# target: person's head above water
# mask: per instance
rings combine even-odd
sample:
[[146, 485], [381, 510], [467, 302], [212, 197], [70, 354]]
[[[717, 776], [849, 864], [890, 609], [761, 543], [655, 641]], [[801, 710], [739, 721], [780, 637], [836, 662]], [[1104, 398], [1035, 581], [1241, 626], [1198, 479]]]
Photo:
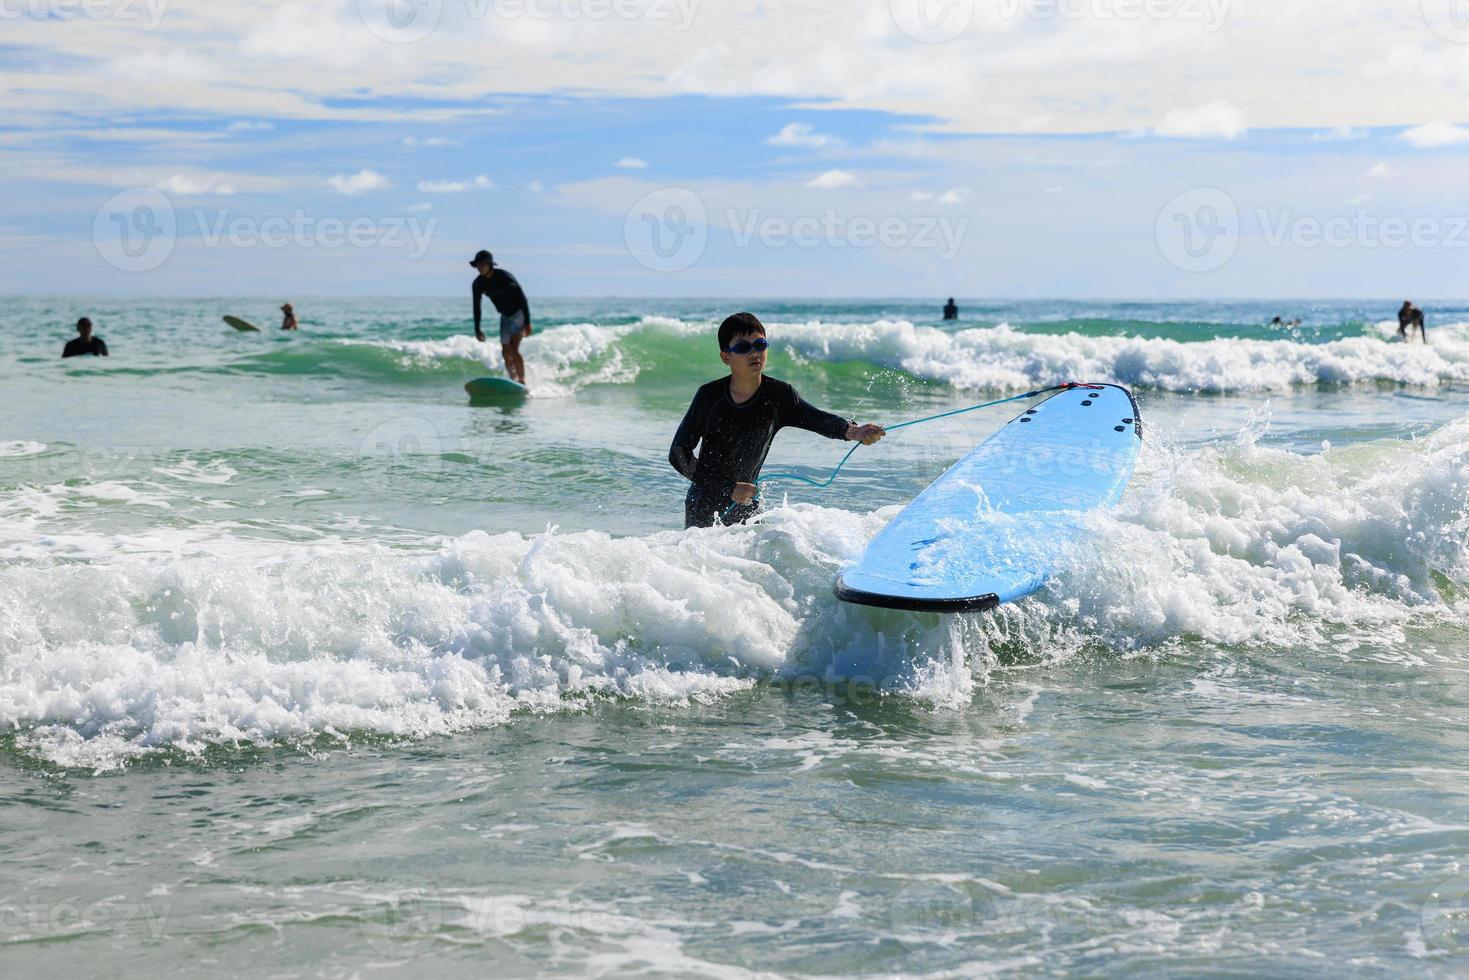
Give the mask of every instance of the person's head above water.
[[751, 313], [741, 312], [726, 318], [719, 328], [718, 337], [722, 361], [731, 368], [732, 375], [738, 379], [748, 381], [760, 376], [766, 364], [768, 347], [765, 328], [759, 319]]
[[293, 307], [291, 303], [286, 303], [281, 306], [281, 311], [288, 313], [293, 312]]
[[79, 334], [84, 338], [89, 338], [93, 330], [93, 326], [92, 322], [89, 318], [83, 317], [78, 320], [76, 327]]
[[492, 253], [487, 250], [480, 250], [469, 263], [473, 267], [483, 275], [488, 275], [490, 271], [494, 269], [494, 263]]

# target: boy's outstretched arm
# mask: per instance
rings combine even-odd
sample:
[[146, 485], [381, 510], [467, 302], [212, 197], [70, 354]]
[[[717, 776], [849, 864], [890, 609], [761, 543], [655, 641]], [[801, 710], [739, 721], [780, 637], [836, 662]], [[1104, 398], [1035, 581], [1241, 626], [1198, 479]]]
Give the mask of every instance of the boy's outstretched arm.
[[880, 426], [872, 425], [862, 425], [818, 409], [807, 402], [793, 389], [794, 401], [784, 414], [782, 424], [814, 432], [831, 439], [851, 441], [860, 441], [869, 446], [881, 439], [885, 433]]

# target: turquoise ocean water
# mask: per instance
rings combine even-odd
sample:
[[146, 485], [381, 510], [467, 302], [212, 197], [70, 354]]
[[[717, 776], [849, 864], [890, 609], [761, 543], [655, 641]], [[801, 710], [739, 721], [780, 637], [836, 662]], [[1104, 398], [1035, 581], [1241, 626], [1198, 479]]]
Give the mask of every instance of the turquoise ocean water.
[[[1394, 303], [964, 303], [959, 325], [938, 323], [937, 304], [613, 300], [537, 301], [537, 333], [524, 345], [533, 396], [520, 406], [470, 406], [462, 383], [499, 371], [498, 351], [468, 337], [465, 300], [294, 298], [303, 332], [281, 336], [273, 304], [249, 300], [7, 300], [0, 307], [0, 780], [0, 971], [9, 976], [599, 976], [1090, 975], [1463, 976], [1469, 966], [1469, 304], [1429, 303], [1431, 346], [1392, 343]], [[830, 491], [772, 483], [761, 523], [733, 530], [682, 531], [682, 482], [665, 461], [670, 438], [696, 386], [720, 373], [712, 328], [741, 305], [763, 317], [775, 344], [770, 369], [823, 408], [887, 424], [1070, 380], [1122, 382], [1136, 391], [1147, 430], [1133, 487], [1038, 595], [994, 614], [947, 618], [840, 606], [831, 581], [899, 507], [1017, 410], [1003, 407], [897, 433], [857, 457]], [[769, 467], [825, 475], [846, 447], [793, 431], [779, 436]], [[112, 358], [58, 360], [79, 315], [92, 316]], [[268, 328], [240, 335], [219, 321], [227, 312]]]

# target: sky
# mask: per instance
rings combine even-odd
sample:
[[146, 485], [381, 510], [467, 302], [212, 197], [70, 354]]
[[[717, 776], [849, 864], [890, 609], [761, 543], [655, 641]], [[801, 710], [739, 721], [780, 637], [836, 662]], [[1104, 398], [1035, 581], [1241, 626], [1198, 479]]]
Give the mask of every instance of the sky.
[[1465, 298], [1469, 289], [1469, 0], [704, 0], [0, 0], [0, 294], [208, 296], [455, 295], [468, 292], [470, 256], [488, 247], [536, 296], [1268, 298]]

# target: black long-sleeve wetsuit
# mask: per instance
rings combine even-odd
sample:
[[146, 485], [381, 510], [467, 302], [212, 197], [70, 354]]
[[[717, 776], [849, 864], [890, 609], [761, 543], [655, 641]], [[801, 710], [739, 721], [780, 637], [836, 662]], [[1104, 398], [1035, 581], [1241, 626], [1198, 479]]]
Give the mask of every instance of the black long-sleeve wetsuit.
[[493, 268], [488, 276], [480, 275], [474, 280], [472, 289], [474, 326], [477, 332], [481, 330], [482, 310], [482, 298], [488, 295], [497, 312], [503, 316], [511, 316], [518, 312], [524, 312], [526, 323], [531, 323], [531, 318], [528, 300], [522, 288], [513, 275], [504, 269]]
[[[834, 439], [844, 439], [852, 422], [820, 410], [804, 401], [790, 384], [766, 376], [754, 396], [742, 404], [735, 404], [729, 396], [730, 378], [726, 377], [700, 387], [674, 438], [669, 457], [672, 466], [693, 483], [686, 498], [686, 527], [711, 527], [717, 518], [727, 525], [744, 522], [759, 511], [758, 503], [735, 507], [732, 496], [735, 483], [755, 483], [777, 432], [786, 426], [804, 429]], [[697, 456], [694, 449], [703, 443]]]

